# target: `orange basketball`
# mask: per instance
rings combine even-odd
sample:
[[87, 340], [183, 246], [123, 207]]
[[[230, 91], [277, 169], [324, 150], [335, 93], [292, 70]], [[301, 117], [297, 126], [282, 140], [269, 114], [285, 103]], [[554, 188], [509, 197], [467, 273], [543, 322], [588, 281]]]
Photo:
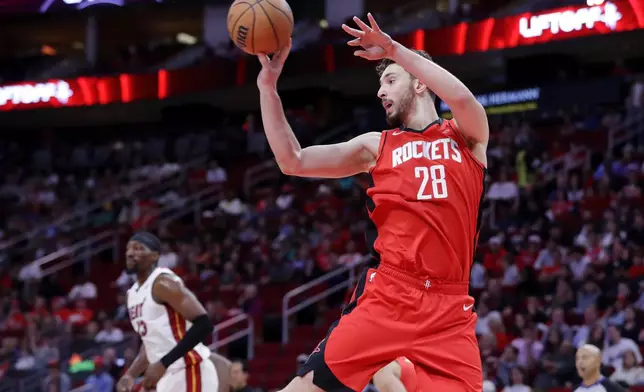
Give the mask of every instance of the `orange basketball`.
[[242, 50], [250, 54], [264, 53], [271, 54], [286, 46], [293, 31], [294, 21], [291, 9], [286, 0], [236, 0], [230, 7], [227, 18], [227, 28], [232, 41]]

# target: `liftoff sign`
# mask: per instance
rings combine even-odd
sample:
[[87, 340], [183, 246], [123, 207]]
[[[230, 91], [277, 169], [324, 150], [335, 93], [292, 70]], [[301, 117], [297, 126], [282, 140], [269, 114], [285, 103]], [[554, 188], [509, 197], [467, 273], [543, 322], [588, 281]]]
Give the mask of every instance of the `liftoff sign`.
[[10, 104], [16, 105], [20, 104], [25, 105], [40, 103], [47, 103], [53, 100], [57, 101], [63, 105], [67, 103], [74, 93], [67, 81], [59, 80], [58, 81], [39, 83], [27, 83], [5, 86], [0, 86], [0, 107]]
[[519, 26], [520, 35], [525, 38], [534, 38], [542, 36], [547, 29], [553, 34], [567, 33], [584, 29], [593, 29], [596, 23], [602, 23], [611, 30], [616, 30], [618, 22], [623, 18], [616, 4], [608, 2], [601, 5], [580, 8], [574, 11], [570, 10], [559, 12], [555, 12], [531, 16], [530, 18], [524, 17], [520, 19]]

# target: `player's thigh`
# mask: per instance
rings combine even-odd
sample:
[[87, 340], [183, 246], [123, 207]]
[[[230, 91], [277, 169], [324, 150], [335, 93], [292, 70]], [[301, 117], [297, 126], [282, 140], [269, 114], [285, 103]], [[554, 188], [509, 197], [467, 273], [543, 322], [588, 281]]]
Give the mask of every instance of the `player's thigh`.
[[[406, 320], [405, 315], [411, 313], [417, 302], [408, 305], [410, 309], [406, 309], [399, 299], [394, 300], [390, 299], [392, 293], [401, 292], [405, 287], [391, 287], [400, 284], [385, 275], [374, 275], [374, 270], [368, 270], [359, 284], [354, 297], [357, 301], [355, 306], [348, 306], [348, 310], [331, 328], [327, 336], [313, 352], [299, 374], [301, 376], [313, 372], [313, 384], [326, 391], [362, 390], [369, 382], [375, 373], [398, 357], [405, 355], [412, 342], [411, 337], [416, 333], [416, 325]], [[364, 280], [367, 275], [370, 280]]]
[[436, 304], [428, 303], [427, 308], [434, 311], [432, 316], [427, 316], [427, 321], [422, 327], [422, 332], [414, 341], [414, 351], [410, 359], [415, 365], [419, 389], [423, 391], [438, 390], [448, 392], [455, 391], [475, 391], [480, 392], [482, 388], [482, 370], [479, 347], [475, 332], [475, 328], [477, 317], [466, 304], [466, 311], [463, 306], [464, 301], [473, 301], [469, 297], [449, 296], [440, 296], [431, 300]]
[[197, 392], [217, 392], [219, 388], [219, 380], [217, 372], [215, 366], [208, 358], [200, 363], [201, 389]]
[[302, 377], [296, 377], [283, 389], [279, 392], [326, 392], [313, 384], [313, 374], [314, 373], [310, 372]]

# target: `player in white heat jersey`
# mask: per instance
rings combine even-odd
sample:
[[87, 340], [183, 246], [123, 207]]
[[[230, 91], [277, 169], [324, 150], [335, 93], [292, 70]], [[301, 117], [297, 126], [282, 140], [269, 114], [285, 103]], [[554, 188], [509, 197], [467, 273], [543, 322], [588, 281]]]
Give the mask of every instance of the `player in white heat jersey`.
[[142, 340], [142, 346], [138, 356], [117, 385], [118, 392], [128, 392], [132, 390], [134, 379], [144, 373], [142, 385], [145, 389], [156, 389], [156, 392], [217, 392], [220, 386], [215, 366], [211, 360], [211, 351], [201, 342], [213, 331], [213, 326], [204, 308], [194, 295], [184, 285], [180, 278], [169, 269], [156, 267], [161, 244], [158, 238], [151, 233], [136, 233], [127, 244], [126, 261], [128, 270], [136, 274], [137, 280], [127, 293], [127, 304], [131, 324]]

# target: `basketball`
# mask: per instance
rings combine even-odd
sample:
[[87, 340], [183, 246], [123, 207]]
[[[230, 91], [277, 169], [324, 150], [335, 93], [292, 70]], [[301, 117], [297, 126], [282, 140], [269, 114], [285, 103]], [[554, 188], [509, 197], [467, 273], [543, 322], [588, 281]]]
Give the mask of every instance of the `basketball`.
[[227, 26], [228, 32], [235, 45], [247, 53], [251, 54], [264, 53], [270, 54], [276, 52], [287, 45], [288, 41], [292, 34], [294, 23], [293, 15], [290, 7], [285, 0], [236, 0], [230, 7], [227, 18]]

